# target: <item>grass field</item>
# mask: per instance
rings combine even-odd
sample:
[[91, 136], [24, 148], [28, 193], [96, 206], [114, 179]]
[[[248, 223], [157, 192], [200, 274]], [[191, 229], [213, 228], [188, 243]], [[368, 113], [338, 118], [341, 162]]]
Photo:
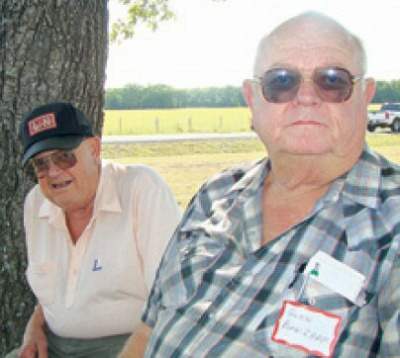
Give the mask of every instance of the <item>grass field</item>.
[[[147, 110], [106, 110], [103, 132], [103, 135], [158, 134], [202, 132], [215, 133], [241, 132], [249, 130], [250, 117], [250, 113], [248, 109], [243, 106], [238, 108], [193, 108], [177, 109]], [[374, 104], [369, 107], [370, 111], [379, 109], [380, 104]]]
[[[204, 181], [219, 171], [236, 165], [242, 162], [253, 161], [265, 157], [265, 150], [258, 140], [239, 140], [235, 141], [221, 141], [148, 144], [110, 145], [103, 145], [103, 156], [121, 163], [140, 163], [150, 165], [162, 175], [171, 187], [180, 205], [183, 209], [190, 199]], [[367, 134], [367, 140], [371, 147], [396, 162], [400, 163], [400, 135], [381, 133]]]
[[370, 104], [368, 107], [368, 111], [377, 111], [381, 108], [382, 104]]
[[154, 134], [202, 132], [215, 132], [219, 133], [248, 131], [250, 115], [248, 109], [244, 108], [192, 108], [178, 109], [148, 110], [106, 110], [103, 132], [104, 135]]

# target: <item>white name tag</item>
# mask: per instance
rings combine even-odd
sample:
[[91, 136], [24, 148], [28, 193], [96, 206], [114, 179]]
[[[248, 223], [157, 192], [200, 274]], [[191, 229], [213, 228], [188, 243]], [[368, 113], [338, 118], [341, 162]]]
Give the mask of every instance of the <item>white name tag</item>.
[[272, 340], [276, 342], [305, 352], [312, 355], [323, 357], [330, 357], [333, 353], [338, 338], [341, 321], [340, 317], [313, 307], [292, 301], [284, 301], [278, 320], [275, 324], [272, 336]]
[[318, 251], [310, 260], [304, 272], [308, 274], [317, 267], [318, 271], [318, 275], [312, 275], [312, 278], [333, 291], [338, 293], [345, 297], [349, 300], [356, 304], [360, 304], [360, 293], [365, 283], [365, 276], [343, 263], [338, 261], [322, 251]]

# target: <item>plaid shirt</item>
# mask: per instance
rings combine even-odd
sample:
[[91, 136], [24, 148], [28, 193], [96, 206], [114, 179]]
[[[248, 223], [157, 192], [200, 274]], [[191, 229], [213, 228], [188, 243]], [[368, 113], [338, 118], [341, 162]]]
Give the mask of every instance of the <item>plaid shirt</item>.
[[147, 357], [306, 357], [304, 352], [271, 341], [273, 328], [284, 300], [296, 296], [303, 279], [302, 269], [314, 254], [320, 250], [365, 275], [366, 281], [363, 291], [364, 302], [357, 305], [322, 285], [314, 294], [312, 305], [343, 318], [333, 357], [400, 357], [400, 168], [365, 147], [360, 159], [350, 171], [334, 181], [327, 193], [317, 202], [311, 214], [302, 221], [269, 243], [262, 245], [262, 222], [261, 203], [263, 182], [270, 169], [270, 164], [266, 159], [250, 166], [223, 172], [206, 183], [192, 201], [165, 254], [142, 319], [154, 329], [146, 353]]

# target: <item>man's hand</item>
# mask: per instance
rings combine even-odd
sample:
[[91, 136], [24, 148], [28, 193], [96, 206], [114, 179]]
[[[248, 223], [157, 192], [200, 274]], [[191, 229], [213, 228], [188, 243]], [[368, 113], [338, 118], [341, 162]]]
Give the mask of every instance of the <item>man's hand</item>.
[[19, 358], [48, 358], [47, 345], [47, 339], [43, 328], [44, 326], [44, 318], [42, 309], [40, 305], [37, 305], [26, 327], [25, 331], [22, 345], [19, 352]]
[[150, 327], [143, 323], [141, 323], [134, 331], [132, 335], [128, 340], [125, 345], [122, 351], [118, 356], [118, 358], [140, 358], [144, 357], [145, 350], [150, 336], [152, 331]]

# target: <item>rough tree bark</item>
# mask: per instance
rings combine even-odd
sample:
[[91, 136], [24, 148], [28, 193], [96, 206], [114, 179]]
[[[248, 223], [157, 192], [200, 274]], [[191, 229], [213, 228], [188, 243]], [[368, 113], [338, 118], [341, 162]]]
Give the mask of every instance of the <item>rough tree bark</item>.
[[34, 301], [25, 281], [26, 257], [22, 219], [23, 198], [33, 184], [24, 174], [20, 166], [21, 148], [17, 138], [18, 128], [22, 115], [36, 106], [51, 101], [60, 100], [73, 102], [93, 120], [97, 133], [101, 132], [103, 121], [103, 93], [107, 52], [107, 31], [108, 21], [107, 0], [0, 0], [0, 356], [20, 343], [26, 321], [31, 312]]

